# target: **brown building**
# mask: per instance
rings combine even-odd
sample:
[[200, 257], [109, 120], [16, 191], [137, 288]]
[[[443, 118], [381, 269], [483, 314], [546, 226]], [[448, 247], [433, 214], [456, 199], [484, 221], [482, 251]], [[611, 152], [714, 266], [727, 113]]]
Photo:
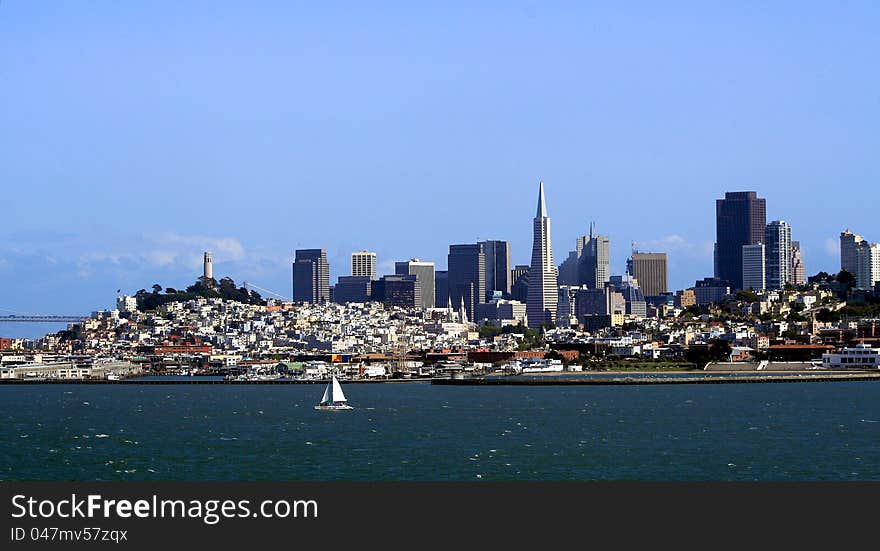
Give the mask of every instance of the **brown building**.
[[696, 295], [694, 289], [686, 289], [677, 291], [675, 296], [674, 303], [676, 307], [680, 308], [685, 309], [696, 304]]
[[634, 252], [630, 261], [630, 274], [637, 279], [640, 288], [645, 296], [657, 296], [668, 292], [668, 274], [667, 253], [646, 253]]

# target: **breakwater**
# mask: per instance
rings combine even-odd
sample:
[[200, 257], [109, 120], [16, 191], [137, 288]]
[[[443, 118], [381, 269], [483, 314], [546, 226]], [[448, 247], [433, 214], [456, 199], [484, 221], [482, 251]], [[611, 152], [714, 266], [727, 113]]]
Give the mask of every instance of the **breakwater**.
[[437, 378], [431, 380], [431, 384], [444, 385], [479, 386], [484, 385], [525, 385], [529, 386], [548, 385], [646, 385], [669, 384], [722, 384], [745, 383], [783, 383], [849, 381], [880, 381], [880, 372], [858, 372], [856, 373], [797, 373], [753, 375], [746, 376], [717, 374], [709, 375], [679, 376], [674, 377], [661, 375], [649, 376], [592, 377], [588, 375], [575, 376], [565, 375], [548, 375], [525, 378], [516, 376], [494, 377]]
[[[0, 384], [15, 385], [45, 384], [110, 385], [244, 385], [272, 385], [313, 384], [326, 385], [330, 380], [306, 380], [284, 379], [262, 380], [226, 380], [208, 379], [199, 377], [191, 378], [167, 379], [134, 378], [119, 380], [82, 379], [0, 379]], [[374, 379], [352, 380], [340, 380], [344, 384], [367, 384], [429, 382], [430, 378], [412, 378], [408, 379]]]

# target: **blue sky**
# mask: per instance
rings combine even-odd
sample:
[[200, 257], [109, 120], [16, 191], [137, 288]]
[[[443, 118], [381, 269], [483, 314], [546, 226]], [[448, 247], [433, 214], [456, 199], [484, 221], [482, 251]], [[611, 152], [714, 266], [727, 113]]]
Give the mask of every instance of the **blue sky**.
[[[5, 0], [0, 5], [0, 168], [3, 204], [0, 236], [0, 309], [22, 312], [81, 313], [112, 306], [117, 288], [130, 293], [157, 283], [181, 288], [199, 275], [201, 251], [214, 250], [216, 273], [288, 294], [294, 248], [326, 247], [333, 277], [348, 274], [350, 252], [363, 248], [378, 251], [380, 271], [390, 271], [393, 261], [417, 256], [445, 267], [448, 245], [486, 239], [510, 239], [515, 263], [528, 263], [538, 180], [545, 181], [555, 257], [561, 262], [592, 219], [612, 240], [613, 272], [621, 273], [631, 245], [670, 253], [670, 285], [680, 289], [711, 273], [715, 199], [726, 191], [754, 190], [767, 199], [768, 220], [785, 218], [802, 244], [808, 273], [838, 269], [837, 236], [847, 226], [876, 242], [880, 136], [880, 78], [875, 57], [880, 50], [880, 7], [874, 2], [652, 2], [627, 4], [575, 2], [410, 3], [180, 2], [34, 2]], [[1, 325], [3, 335], [25, 330]]]

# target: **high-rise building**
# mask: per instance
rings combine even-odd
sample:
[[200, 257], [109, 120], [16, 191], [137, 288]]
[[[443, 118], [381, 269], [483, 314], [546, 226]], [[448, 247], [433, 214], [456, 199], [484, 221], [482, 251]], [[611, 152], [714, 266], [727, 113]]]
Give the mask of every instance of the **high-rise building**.
[[416, 275], [420, 285], [421, 307], [426, 309], [435, 307], [435, 266], [433, 262], [421, 261], [418, 259], [412, 259], [408, 261], [395, 262], [395, 274], [400, 275]]
[[840, 247], [841, 269], [849, 272], [855, 276], [858, 269], [858, 252], [860, 245], [864, 240], [861, 235], [853, 234], [849, 229], [845, 229], [840, 235]]
[[421, 291], [420, 283], [417, 276], [408, 274], [406, 275], [386, 275], [381, 277], [379, 281], [383, 294], [382, 301], [389, 305], [407, 308], [420, 308], [422, 304]]
[[767, 267], [766, 250], [764, 243], [742, 246], [742, 261], [743, 267], [742, 284], [744, 289], [749, 289], [760, 292], [767, 288], [766, 265]]
[[435, 270], [435, 301], [434, 303], [436, 308], [443, 308], [447, 307], [449, 300], [448, 271], [444, 270]]
[[512, 283], [510, 279], [511, 261], [511, 250], [509, 241], [492, 240], [488, 240], [478, 243], [482, 245], [485, 257], [485, 269], [486, 275], [485, 284], [486, 300], [490, 299], [496, 291], [500, 291], [503, 297], [507, 297], [510, 295]]
[[213, 279], [213, 256], [211, 251], [205, 251], [203, 257], [203, 276], [206, 282]]
[[528, 279], [529, 265], [516, 265], [511, 273], [512, 287], [511, 295], [514, 300], [519, 301], [525, 304], [527, 302], [528, 294]]
[[608, 237], [596, 234], [595, 223], [592, 223], [589, 236], [583, 236], [578, 239], [577, 248], [580, 252], [578, 263], [578, 285], [587, 285], [591, 288], [602, 288], [610, 279], [610, 241]]
[[708, 277], [695, 282], [694, 293], [697, 305], [703, 305], [722, 302], [731, 292], [731, 288], [728, 281]]
[[351, 258], [351, 275], [357, 277], [368, 277], [372, 280], [376, 280], [376, 253], [374, 252], [362, 250], [352, 253]]
[[550, 220], [547, 212], [543, 182], [540, 182], [538, 202], [536, 215], [533, 221], [533, 245], [531, 263], [529, 273], [529, 283], [527, 305], [527, 316], [529, 328], [539, 328], [544, 324], [554, 325], [558, 299], [557, 278], [557, 269], [553, 259], [550, 230]]
[[622, 317], [625, 312], [626, 306], [626, 302], [624, 296], [613, 285], [599, 289], [587, 288], [579, 288], [576, 292], [576, 307], [577, 317], [579, 321], [583, 321], [584, 316], [603, 316], [615, 314]]
[[866, 241], [861, 241], [858, 246], [857, 255], [856, 288], [862, 290], [872, 290], [877, 282], [880, 281], [880, 243], [871, 244]]
[[293, 264], [293, 274], [292, 281], [294, 302], [320, 303], [330, 301], [329, 268], [325, 249], [302, 249], [295, 251], [295, 260]]
[[561, 285], [558, 288], [557, 317], [557, 328], [570, 327], [578, 323], [576, 303], [576, 296], [580, 287], [575, 286]]
[[372, 280], [366, 276], [339, 276], [337, 283], [334, 288], [333, 301], [340, 304], [352, 302], [367, 302], [371, 300], [372, 290]]
[[624, 297], [625, 305], [625, 314], [639, 318], [644, 318], [647, 314], [647, 302], [637, 279], [630, 275], [624, 275], [620, 276], [611, 276], [610, 280], [607, 286], [614, 289]]
[[791, 283], [796, 286], [807, 284], [806, 272], [803, 260], [799, 241], [792, 241], [792, 264]]
[[754, 190], [745, 192], [727, 192], [724, 199], [716, 200], [715, 279], [729, 282], [733, 290], [742, 289], [742, 246], [764, 242], [764, 237], [766, 222], [766, 202], [764, 198], [759, 198]]
[[792, 257], [791, 228], [788, 223], [782, 220], [776, 220], [766, 225], [764, 239], [766, 262], [766, 288], [773, 290], [783, 289], [791, 280]]
[[476, 304], [485, 302], [485, 256], [482, 244], [462, 244], [450, 245], [449, 249], [447, 266], [448, 270], [448, 290], [449, 296], [454, 306], [459, 305], [463, 300], [468, 319], [474, 319]]
[[629, 274], [635, 277], [638, 282], [641, 289], [645, 296], [658, 296], [668, 292], [668, 265], [666, 253], [648, 253], [634, 252], [628, 264], [628, 270]]
[[507, 300], [503, 299], [496, 299], [486, 303], [477, 305], [477, 322], [488, 320], [501, 326], [508, 325], [518, 325], [525, 322], [526, 316], [526, 305], [518, 301]]

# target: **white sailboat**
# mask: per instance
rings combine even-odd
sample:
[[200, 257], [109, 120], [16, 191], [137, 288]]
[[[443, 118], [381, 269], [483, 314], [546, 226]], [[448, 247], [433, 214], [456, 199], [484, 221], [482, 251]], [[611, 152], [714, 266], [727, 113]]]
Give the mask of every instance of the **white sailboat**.
[[354, 408], [347, 404], [347, 400], [344, 394], [340, 384], [334, 375], [326, 387], [320, 403], [314, 407], [318, 410], [350, 410]]

